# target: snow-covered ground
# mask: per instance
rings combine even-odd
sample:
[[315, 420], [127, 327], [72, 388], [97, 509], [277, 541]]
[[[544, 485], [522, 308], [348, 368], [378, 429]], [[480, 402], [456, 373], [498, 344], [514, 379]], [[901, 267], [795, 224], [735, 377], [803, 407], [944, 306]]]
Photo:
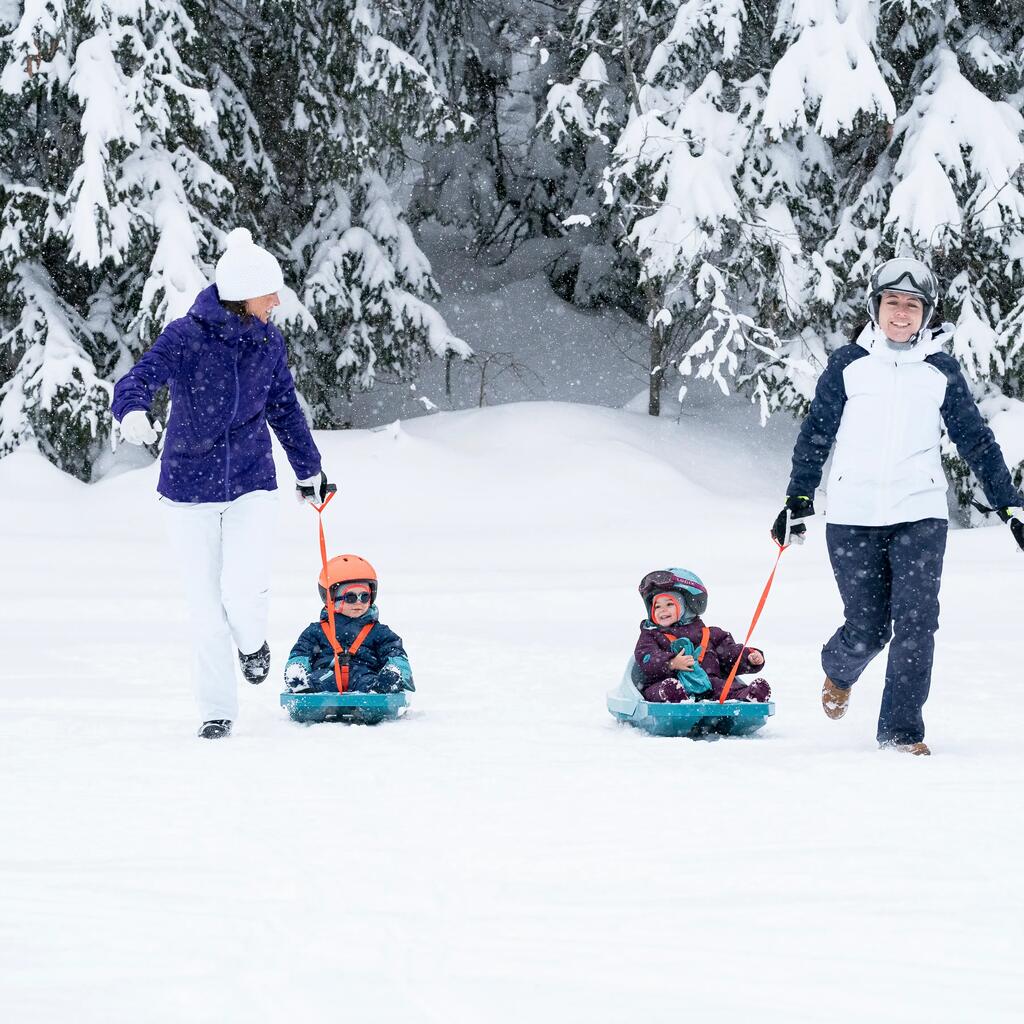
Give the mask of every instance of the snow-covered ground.
[[818, 647], [838, 622], [839, 606], [821, 535], [786, 555], [755, 641], [765, 649], [778, 712], [758, 737], [712, 743], [648, 737], [612, 721], [603, 703], [632, 648], [643, 609], [634, 589], [644, 571], [670, 562], [695, 568], [710, 585], [709, 620], [742, 634], [775, 555], [766, 531], [784, 488], [793, 424], [778, 420], [763, 434], [743, 403], [710, 414], [696, 401], [678, 421], [585, 406], [524, 404], [432, 416], [377, 431], [317, 436], [342, 493], [326, 515], [331, 551], [359, 551], [379, 567], [381, 617], [405, 637], [419, 687], [406, 720], [377, 727], [295, 726], [278, 707], [278, 683], [289, 644], [317, 612], [315, 515], [282, 492], [270, 641], [275, 659], [270, 682], [242, 692], [242, 716], [230, 741], [196, 740], [180, 586], [162, 545], [154, 466], [81, 486], [26, 450], [0, 461], [0, 643], [5, 654], [0, 703], [0, 1001], [5, 1022], [574, 1022], [1019, 1021], [1024, 1013], [1020, 987], [1022, 708], [1017, 678], [1021, 560], [1003, 527], [951, 535], [932, 698], [926, 709], [932, 759], [878, 752], [873, 739], [883, 665], [869, 669], [844, 720], [831, 723], [820, 713]]

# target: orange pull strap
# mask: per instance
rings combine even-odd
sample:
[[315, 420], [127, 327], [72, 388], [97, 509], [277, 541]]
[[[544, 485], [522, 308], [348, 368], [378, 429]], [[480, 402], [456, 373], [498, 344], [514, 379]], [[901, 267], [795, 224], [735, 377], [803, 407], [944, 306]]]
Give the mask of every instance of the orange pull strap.
[[[339, 658], [341, 651], [336, 639], [334, 603], [330, 598], [329, 588], [326, 603], [328, 613], [329, 631], [325, 628], [325, 632], [334, 652], [334, 674], [339, 693], [347, 689], [348, 673], [347, 665], [342, 669]], [[327, 559], [325, 535], [323, 525], [323, 513], [326, 508], [337, 492], [329, 492], [322, 505], [312, 506], [318, 514], [319, 536], [319, 543], [325, 580], [327, 575]]]
[[349, 655], [354, 655], [360, 648], [367, 637], [374, 627], [375, 623], [371, 621], [363, 626], [357, 635], [348, 651]]
[[723, 703], [727, 698], [729, 691], [737, 673], [748, 643], [764, 607], [769, 592], [772, 586], [777, 569], [782, 555], [789, 545], [783, 546], [775, 542], [778, 549], [778, 554], [770, 575], [761, 595], [748, 630], [742, 647], [726, 680], [719, 702]]

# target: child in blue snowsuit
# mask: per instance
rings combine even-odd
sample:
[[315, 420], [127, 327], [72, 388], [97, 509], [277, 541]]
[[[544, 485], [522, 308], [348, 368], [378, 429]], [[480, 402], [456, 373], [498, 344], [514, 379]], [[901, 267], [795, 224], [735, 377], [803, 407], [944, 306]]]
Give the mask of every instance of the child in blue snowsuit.
[[[377, 576], [371, 564], [356, 555], [342, 555], [330, 560], [320, 575], [320, 594], [325, 603], [318, 621], [310, 624], [301, 634], [292, 649], [285, 667], [285, 683], [292, 693], [333, 691], [389, 693], [415, 689], [409, 662], [400, 637], [379, 620], [376, 604]], [[335, 639], [338, 646], [341, 680], [335, 673], [335, 648], [329, 639], [330, 618], [326, 604], [328, 593], [333, 602]]]

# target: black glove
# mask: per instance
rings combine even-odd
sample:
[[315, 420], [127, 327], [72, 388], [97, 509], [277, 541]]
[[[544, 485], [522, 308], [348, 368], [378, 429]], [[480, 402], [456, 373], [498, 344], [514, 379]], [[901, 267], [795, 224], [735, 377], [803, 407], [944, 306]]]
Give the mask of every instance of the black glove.
[[1009, 523], [1011, 531], [1015, 541], [1020, 549], [1024, 552], [1024, 508], [1018, 506], [1013, 507], [1001, 508], [996, 510], [997, 514], [1004, 523]]
[[300, 502], [305, 502], [315, 506], [322, 506], [328, 494], [337, 492], [337, 485], [329, 483], [325, 474], [322, 470], [318, 477], [312, 477], [306, 480], [296, 481], [296, 499]]
[[794, 521], [803, 519], [815, 515], [812, 498], [805, 496], [792, 495], [787, 497], [784, 507], [775, 520], [771, 529], [771, 536], [780, 545], [787, 546], [791, 543], [797, 543], [802, 544], [806, 538], [806, 524]]

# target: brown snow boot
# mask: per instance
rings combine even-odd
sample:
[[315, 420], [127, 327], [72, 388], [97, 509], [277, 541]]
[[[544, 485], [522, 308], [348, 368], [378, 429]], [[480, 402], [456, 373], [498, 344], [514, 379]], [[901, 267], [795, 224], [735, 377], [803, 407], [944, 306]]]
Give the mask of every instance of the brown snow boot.
[[822, 706], [825, 713], [829, 718], [835, 720], [841, 718], [846, 713], [850, 696], [850, 690], [839, 687], [826, 675], [822, 690]]
[[922, 741], [913, 743], [901, 743], [894, 741], [888, 741], [880, 744], [880, 749], [888, 749], [911, 754], [915, 756], [930, 756], [931, 752], [927, 744]]

